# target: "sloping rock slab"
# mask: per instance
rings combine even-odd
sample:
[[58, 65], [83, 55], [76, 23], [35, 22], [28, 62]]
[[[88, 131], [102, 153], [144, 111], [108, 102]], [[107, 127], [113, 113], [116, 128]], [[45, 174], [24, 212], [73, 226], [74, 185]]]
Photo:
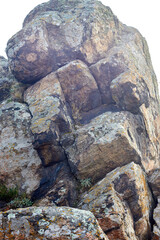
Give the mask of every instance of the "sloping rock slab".
[[4, 240], [10, 239], [25, 240], [36, 240], [40, 239], [51, 240], [53, 239], [58, 240], [77, 240], [81, 239], [86, 240], [108, 240], [107, 236], [103, 232], [94, 216], [91, 212], [82, 210], [64, 207], [29, 207], [31, 208], [12, 210], [0, 214], [0, 238]]
[[[69, 163], [73, 173], [80, 179], [91, 178], [92, 182], [94, 182], [100, 179], [105, 176], [105, 174], [111, 171], [117, 167], [122, 166], [132, 161], [140, 162], [141, 158], [141, 153], [139, 147], [139, 136], [137, 132], [138, 127], [141, 126], [141, 120], [137, 115], [137, 117], [128, 112], [107, 112], [95, 118], [89, 123], [83, 126], [76, 126], [78, 129], [71, 134], [66, 135], [62, 136], [61, 143], [65, 150], [67, 154]], [[66, 146], [66, 138], [74, 139], [74, 143]]]
[[[150, 235], [150, 220], [149, 220], [152, 209], [152, 204], [153, 202], [151, 194], [147, 184], [145, 175], [140, 166], [134, 163], [131, 163], [121, 168], [118, 168], [106, 175], [106, 177], [89, 190], [90, 191], [82, 196], [79, 205], [80, 208], [92, 211], [98, 220], [100, 225], [107, 235], [109, 239], [117, 239], [112, 236], [118, 236], [117, 232], [117, 228], [121, 236], [119, 239], [136, 239], [136, 235], [140, 239], [147, 239]], [[135, 232], [133, 231], [135, 226]]]

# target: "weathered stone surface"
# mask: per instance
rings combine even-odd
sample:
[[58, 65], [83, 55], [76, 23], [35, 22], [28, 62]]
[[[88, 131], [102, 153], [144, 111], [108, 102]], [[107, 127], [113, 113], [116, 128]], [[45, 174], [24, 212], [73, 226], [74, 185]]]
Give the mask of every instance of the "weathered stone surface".
[[152, 190], [155, 197], [156, 199], [159, 195], [160, 197], [160, 169], [157, 169], [155, 170], [150, 173], [149, 172], [148, 180]]
[[[7, 53], [12, 71], [18, 80], [24, 82], [33, 82], [43, 77], [53, 70], [57, 69], [61, 66], [75, 59], [79, 59], [83, 60], [87, 63], [91, 64], [104, 57], [108, 49], [114, 42], [121, 25], [117, 19], [113, 14], [109, 7], [104, 7], [101, 2], [96, 1], [94, 2], [90, 0], [88, 1], [80, 0], [82, 1], [50, 1], [36, 8], [28, 16], [25, 21], [23, 29], [11, 38], [8, 42]], [[84, 7], [88, 11], [83, 11]]]
[[42, 178], [39, 187], [34, 193], [32, 196], [32, 200], [35, 201], [35, 205], [38, 206], [54, 206], [52, 205], [61, 206], [74, 206], [75, 204], [75, 200], [77, 197], [77, 186], [76, 181], [74, 177], [71, 173], [67, 163], [66, 162], [62, 162], [49, 167], [45, 167], [42, 173]]
[[8, 43], [7, 55], [8, 55], [10, 67], [13, 73], [18, 80], [22, 82], [29, 83], [41, 78], [44, 76], [52, 70], [52, 66], [50, 64], [51, 60], [49, 54], [49, 47], [48, 38], [46, 30], [45, 25], [43, 21], [39, 22], [35, 21], [35, 23], [33, 26], [32, 24], [23, 29], [13, 36]]
[[5, 58], [0, 56], [0, 102], [7, 100], [7, 102], [9, 102], [13, 100], [21, 102], [23, 101], [23, 93], [25, 89], [25, 86], [21, 83], [18, 82], [12, 74], [9, 69], [8, 62]]
[[59, 143], [60, 134], [71, 131], [71, 120], [67, 112], [67, 109], [65, 105], [65, 101], [63, 93], [59, 82], [57, 77], [55, 73], [51, 73], [43, 79], [34, 85], [27, 89], [24, 95], [24, 100], [29, 104], [29, 108], [32, 114], [32, 119], [31, 130], [34, 135], [34, 145], [38, 152], [41, 158], [44, 165], [45, 166], [64, 160], [65, 158], [64, 152], [62, 148]]
[[[94, 213], [103, 229], [107, 234], [109, 239], [143, 240], [150, 239], [151, 226], [150, 221], [153, 206], [151, 194], [146, 181], [145, 175], [138, 164], [149, 174], [148, 179], [155, 197], [159, 197], [159, 170], [154, 170], [160, 168], [160, 118], [158, 90], [156, 79], [152, 66], [146, 41], [137, 30], [120, 23], [109, 8], [104, 6], [99, 1], [85, 0], [52, 0], [39, 6], [29, 13], [24, 22], [23, 29], [11, 38], [8, 43], [7, 50], [9, 65], [4, 58], [0, 58], [0, 102], [5, 101], [0, 107], [0, 132], [1, 148], [0, 164], [2, 164], [0, 178], [10, 186], [17, 184], [20, 188], [28, 193], [38, 206], [47, 206], [60, 205], [74, 206], [77, 202], [77, 187], [79, 182], [90, 181], [94, 184], [101, 179], [104, 179], [94, 186], [86, 196], [81, 197], [80, 206], [90, 210]], [[30, 230], [31, 238], [25, 230], [17, 239], [51, 239], [50, 235], [44, 236], [45, 232], [52, 234], [52, 228], [41, 229], [36, 226]], [[28, 105], [13, 102], [8, 104], [11, 100], [23, 102], [22, 98], [24, 87], [14, 78], [9, 69], [10, 69], [19, 82], [34, 84], [27, 89], [24, 95], [24, 100]], [[83, 230], [84, 236], [75, 236], [79, 239], [102, 239], [87, 230]], [[68, 221], [64, 220], [64, 225], [54, 225], [58, 235]], [[53, 239], [74, 239], [73, 235], [59, 236]], [[154, 228], [154, 238], [158, 238], [159, 228], [157, 224]], [[69, 224], [67, 231], [81, 232], [76, 225], [72, 230]], [[24, 212], [23, 219], [32, 215], [29, 209], [29, 214]], [[9, 226], [15, 226], [16, 222], [12, 222]], [[72, 224], [77, 221], [73, 216]], [[4, 216], [3, 224], [7, 224]], [[124, 166], [133, 161], [134, 163]], [[118, 167], [115, 171], [109, 172]]]
[[160, 147], [159, 143], [160, 139], [160, 124], [159, 105], [155, 102], [157, 101], [152, 101], [149, 108], [146, 108], [144, 104], [140, 107], [140, 111], [143, 116], [145, 127], [146, 133], [146, 138], [147, 150], [146, 147], [144, 149], [146, 153], [144, 156], [142, 163], [147, 173], [160, 167], [159, 155], [160, 151], [159, 147]]
[[63, 67], [58, 69], [57, 73], [59, 81], [63, 90], [64, 95], [66, 101], [71, 109], [73, 119], [78, 121], [82, 119], [83, 117], [83, 113], [91, 110], [94, 109], [102, 104], [101, 100], [101, 96], [95, 80], [91, 74], [86, 64], [78, 60], [74, 61]]
[[[99, 182], [90, 189], [88, 193], [82, 195], [79, 205], [80, 208], [92, 211], [98, 220], [100, 225], [107, 235], [109, 239], [149, 239], [151, 230], [150, 225], [150, 217], [152, 210], [152, 204], [153, 202], [151, 194], [147, 184], [146, 177], [140, 166], [134, 163], [131, 163], [121, 168], [118, 168], [111, 172], [106, 175], [106, 177]], [[133, 215], [134, 227], [133, 226], [132, 217]], [[135, 226], [135, 232], [133, 231]]]
[[37, 154], [32, 145], [32, 135], [30, 130], [31, 116], [27, 107], [25, 104], [14, 102], [6, 104], [1, 104], [0, 113], [0, 174], [0, 180], [8, 186], [18, 186], [20, 191], [23, 191], [30, 195], [37, 188], [39, 184], [40, 178], [38, 171], [41, 165], [41, 161]]
[[156, 208], [154, 210], [153, 219], [154, 217], [155, 225], [153, 227], [153, 234], [154, 232], [153, 240], [159, 240], [160, 238], [160, 196], [158, 199], [158, 204]]
[[100, 227], [95, 217], [91, 212], [82, 210], [64, 207], [31, 207], [31, 208], [12, 210], [0, 214], [0, 238], [4, 240], [10, 239], [25, 240], [34, 240], [43, 239], [50, 240], [54, 239], [59, 240], [65, 240], [69, 239], [71, 240], [75, 239], [92, 240], [106, 240], [108, 239]]
[[68, 157], [69, 164], [74, 174], [80, 179], [91, 178], [93, 183], [106, 175], [106, 173], [111, 171], [118, 166], [122, 166], [132, 161], [140, 162], [141, 158], [141, 154], [138, 137], [137, 130], [141, 123], [141, 119], [132, 115], [131, 113], [127, 112], [107, 112], [95, 118], [89, 123], [81, 127], [81, 126], [71, 134], [69, 134], [68, 138], [74, 139], [74, 143], [71, 145], [65, 146], [66, 143], [65, 140], [67, 136], [62, 137], [61, 143], [64, 147]]

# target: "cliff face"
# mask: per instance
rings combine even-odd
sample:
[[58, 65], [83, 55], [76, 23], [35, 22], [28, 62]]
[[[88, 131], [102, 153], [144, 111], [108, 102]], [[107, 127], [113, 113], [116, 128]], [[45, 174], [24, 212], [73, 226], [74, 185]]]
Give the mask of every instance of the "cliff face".
[[[49, 2], [39, 5], [28, 14], [24, 21], [23, 28], [8, 41], [7, 48], [8, 61], [0, 57], [0, 181], [8, 187], [17, 186], [20, 193], [25, 192], [34, 202], [35, 206], [27, 210], [11, 210], [0, 215], [0, 235], [4, 239], [36, 239], [131, 239], [160, 239], [159, 220], [156, 209], [154, 215], [156, 224], [152, 234], [153, 222], [153, 212], [160, 194], [159, 182], [160, 154], [160, 118], [158, 88], [146, 41], [137, 30], [122, 24], [112, 12], [110, 8], [103, 5], [99, 1], [83, 0], [50, 0]], [[38, 223], [43, 220], [46, 215], [47, 219], [42, 224]], [[50, 206], [51, 216], [46, 206]], [[74, 229], [70, 224], [75, 221]], [[20, 226], [15, 231], [14, 225]], [[36, 215], [39, 219], [37, 224]]]

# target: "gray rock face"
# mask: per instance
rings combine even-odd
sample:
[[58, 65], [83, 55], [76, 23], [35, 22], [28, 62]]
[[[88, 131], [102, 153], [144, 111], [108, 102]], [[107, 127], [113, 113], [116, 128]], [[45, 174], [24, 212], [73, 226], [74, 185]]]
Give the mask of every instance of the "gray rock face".
[[8, 61], [3, 57], [0, 56], [0, 103], [5, 100], [7, 100], [7, 102], [14, 100], [21, 102], [23, 101], [23, 93], [26, 87], [21, 83], [17, 81], [9, 69]]
[[30, 195], [38, 188], [40, 180], [40, 176], [39, 171], [41, 165], [41, 161], [36, 151], [33, 147], [32, 142], [32, 135], [30, 129], [31, 116], [26, 105], [16, 102], [12, 102], [7, 104], [1, 105], [0, 114], [0, 143], [1, 141], [0, 148], [0, 180], [8, 186], [13, 187], [17, 186], [21, 192], [25, 192]]

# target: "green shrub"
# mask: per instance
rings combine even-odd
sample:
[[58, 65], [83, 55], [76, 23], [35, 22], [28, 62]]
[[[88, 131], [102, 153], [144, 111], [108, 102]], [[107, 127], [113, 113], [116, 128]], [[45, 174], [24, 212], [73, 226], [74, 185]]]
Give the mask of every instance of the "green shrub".
[[8, 189], [4, 184], [0, 184], [0, 199], [1, 201], [10, 202], [10, 201], [18, 196], [18, 190], [15, 186], [15, 188], [10, 188]]
[[26, 193], [20, 194], [19, 193], [18, 189], [17, 187], [11, 188], [7, 188], [4, 184], [0, 184], [0, 200], [6, 202], [6, 204], [7, 204], [9, 208], [14, 208], [12, 209], [19, 208], [20, 208], [32, 206], [33, 203], [32, 202], [27, 196]]
[[33, 203], [29, 198], [25, 197], [24, 198], [20, 196], [16, 198], [9, 203], [8, 206], [13, 209], [20, 208], [22, 208], [32, 206]]

